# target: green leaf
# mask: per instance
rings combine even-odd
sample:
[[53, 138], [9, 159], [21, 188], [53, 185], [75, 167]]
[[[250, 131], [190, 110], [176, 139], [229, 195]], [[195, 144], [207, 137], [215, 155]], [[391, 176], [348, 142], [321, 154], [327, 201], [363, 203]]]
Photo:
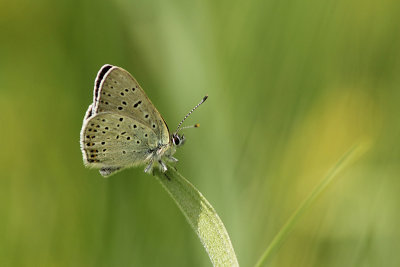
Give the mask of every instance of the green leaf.
[[204, 197], [192, 184], [176, 171], [173, 167], [169, 166], [168, 170], [165, 174], [158, 170], [154, 170], [155, 175], [183, 213], [192, 228], [198, 236], [208, 254], [211, 261], [214, 266], [239, 266], [235, 253], [228, 234], [221, 220], [216, 212], [209, 202]]
[[272, 241], [258, 261], [255, 266], [259, 267], [266, 263], [271, 257], [276, 250], [277, 250], [293, 228], [299, 219], [321, 193], [339, 173], [353, 161], [356, 157], [361, 155], [368, 148], [369, 144], [367, 142], [363, 145], [356, 144], [348, 150], [336, 163], [328, 172], [322, 180], [314, 189], [311, 193], [300, 205], [277, 234]]

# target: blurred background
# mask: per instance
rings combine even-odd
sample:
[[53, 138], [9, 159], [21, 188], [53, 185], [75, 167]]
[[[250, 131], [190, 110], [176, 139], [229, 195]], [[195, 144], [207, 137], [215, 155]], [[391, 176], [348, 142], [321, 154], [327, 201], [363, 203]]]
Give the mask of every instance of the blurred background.
[[172, 129], [206, 93], [210, 98], [186, 123], [201, 123], [200, 129], [186, 131], [187, 142], [177, 153], [179, 171], [199, 189], [215, 208], [227, 228], [241, 266], [252, 266], [285, 222], [340, 157], [354, 144], [365, 140], [371, 144], [369, 150], [334, 181], [303, 216], [281, 248], [269, 262], [269, 266], [398, 266], [400, 259], [399, 205], [400, 201], [400, 109], [400, 2], [396, 0], [337, 0], [165, 1], [101, 0], [97, 1], [1, 0], [0, 5], [0, 76], [1, 160], [0, 197], [0, 266], [211, 266], [209, 260], [197, 237], [173, 202], [154, 177], [144, 174], [142, 168], [129, 169], [105, 180], [97, 171], [84, 168], [79, 143], [79, 135], [84, 114], [92, 99], [94, 79], [100, 67], [107, 63], [123, 67], [134, 75]]

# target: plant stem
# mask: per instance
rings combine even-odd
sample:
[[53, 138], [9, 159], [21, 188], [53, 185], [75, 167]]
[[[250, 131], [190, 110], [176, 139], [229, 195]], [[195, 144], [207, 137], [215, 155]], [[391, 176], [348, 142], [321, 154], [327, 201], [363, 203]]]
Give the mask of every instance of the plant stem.
[[216, 212], [209, 202], [204, 197], [195, 187], [172, 167], [168, 166], [169, 167], [167, 172], [163, 173], [158, 170], [153, 171], [155, 175], [178, 206], [195, 232], [198, 236], [208, 254], [211, 261], [214, 266], [239, 266], [235, 253], [228, 234], [221, 220]]

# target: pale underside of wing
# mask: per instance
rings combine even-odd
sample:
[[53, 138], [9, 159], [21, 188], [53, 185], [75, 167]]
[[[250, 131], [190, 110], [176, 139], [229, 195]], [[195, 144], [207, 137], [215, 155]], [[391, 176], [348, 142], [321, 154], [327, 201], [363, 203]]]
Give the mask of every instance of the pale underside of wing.
[[90, 167], [99, 168], [108, 168], [112, 170], [138, 165], [146, 164], [149, 160], [153, 151], [159, 146], [156, 134], [147, 126], [137, 120], [121, 114], [116, 114], [109, 112], [102, 112], [86, 119], [81, 132], [81, 147], [85, 164]]
[[169, 144], [169, 130], [163, 118], [151, 102], [143, 90], [137, 82], [128, 72], [121, 68], [109, 65], [105, 65], [100, 70], [96, 79], [95, 84], [93, 110], [93, 114], [104, 112], [110, 112], [127, 116], [134, 119], [142, 124], [152, 131], [157, 137], [161, 144]]

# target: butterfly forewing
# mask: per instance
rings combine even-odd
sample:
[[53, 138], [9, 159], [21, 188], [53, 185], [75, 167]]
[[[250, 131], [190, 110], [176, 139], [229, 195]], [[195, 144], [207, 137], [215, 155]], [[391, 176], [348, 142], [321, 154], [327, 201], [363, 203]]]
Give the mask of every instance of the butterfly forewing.
[[99, 72], [95, 82], [95, 91], [93, 112], [96, 114], [104, 112], [111, 112], [115, 114], [120, 114], [134, 119], [153, 131], [159, 141], [163, 144], [169, 144], [169, 131], [162, 117], [146, 95], [135, 79], [126, 71], [122, 68], [105, 65]]
[[95, 80], [93, 98], [93, 103], [97, 103], [97, 101], [99, 94], [100, 85], [105, 75], [113, 66], [108, 64], [106, 64], [102, 66], [97, 75]]

